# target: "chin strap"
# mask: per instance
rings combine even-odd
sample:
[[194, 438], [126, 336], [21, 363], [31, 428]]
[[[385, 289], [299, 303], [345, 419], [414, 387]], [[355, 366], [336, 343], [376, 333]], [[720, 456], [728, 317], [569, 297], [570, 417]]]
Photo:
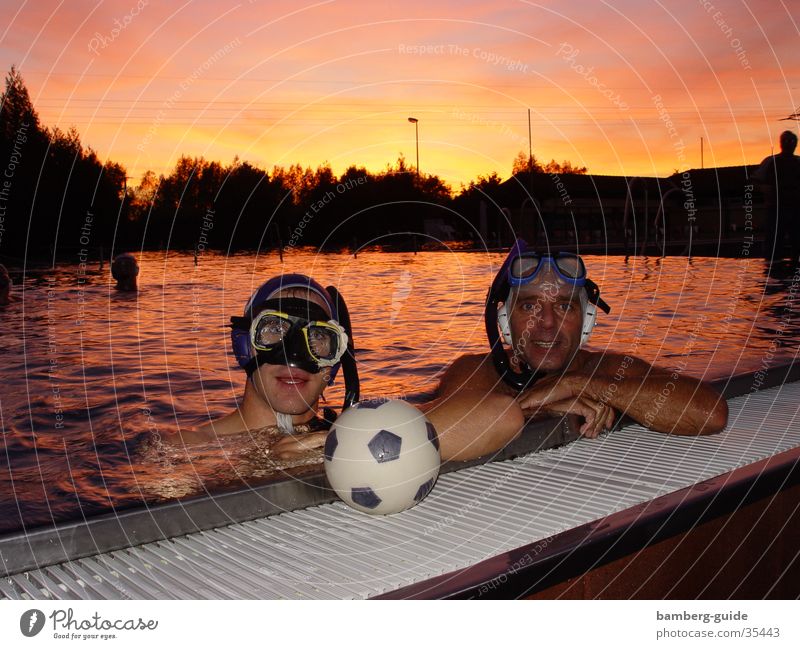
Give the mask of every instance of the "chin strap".
[[276, 418], [276, 422], [279, 429], [284, 435], [290, 435], [294, 433], [293, 419], [293, 415], [286, 413], [278, 412], [273, 409]]
[[[255, 387], [254, 380], [250, 374], [246, 380], [252, 382], [253, 391], [258, 398], [271, 410], [275, 417], [276, 421], [276, 425], [281, 432], [285, 435], [290, 435], [294, 433], [293, 414], [285, 413], [277, 411], [264, 397]], [[336, 418], [336, 413], [330, 407], [324, 407], [322, 414], [322, 420], [330, 427], [334, 422]], [[315, 412], [314, 417], [318, 418]]]

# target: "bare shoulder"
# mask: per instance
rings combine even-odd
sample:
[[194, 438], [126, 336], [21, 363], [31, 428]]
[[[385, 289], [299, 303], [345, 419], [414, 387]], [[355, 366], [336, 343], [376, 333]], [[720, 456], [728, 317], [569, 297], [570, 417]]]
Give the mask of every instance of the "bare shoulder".
[[218, 437], [213, 428], [208, 426], [204, 426], [196, 429], [183, 430], [165, 437], [165, 441], [175, 446], [202, 444], [215, 441]]
[[489, 358], [489, 354], [465, 354], [456, 358], [445, 371], [475, 371]]
[[217, 440], [221, 436], [230, 435], [246, 431], [247, 427], [242, 419], [239, 411], [236, 410], [216, 420], [207, 422], [194, 429], [187, 430], [183, 430], [173, 435], [173, 442], [179, 440], [186, 444], [192, 444], [212, 442]]
[[445, 370], [440, 380], [437, 396], [444, 396], [463, 389], [480, 390], [488, 392], [495, 391], [499, 379], [489, 354], [465, 354], [455, 359]]

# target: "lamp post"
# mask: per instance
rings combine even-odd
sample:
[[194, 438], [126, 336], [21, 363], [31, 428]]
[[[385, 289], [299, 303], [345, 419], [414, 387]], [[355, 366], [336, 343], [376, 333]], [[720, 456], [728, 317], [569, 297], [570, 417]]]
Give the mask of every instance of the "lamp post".
[[408, 122], [415, 124], [416, 142], [416, 174], [418, 178], [420, 173], [419, 168], [419, 146], [418, 119], [413, 117], [408, 117]]

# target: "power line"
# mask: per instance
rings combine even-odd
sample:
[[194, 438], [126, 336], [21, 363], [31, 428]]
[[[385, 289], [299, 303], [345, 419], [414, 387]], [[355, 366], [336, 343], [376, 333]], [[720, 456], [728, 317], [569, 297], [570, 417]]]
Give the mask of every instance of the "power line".
[[[177, 100], [175, 104], [213, 105], [226, 104], [237, 106], [285, 106], [290, 108], [306, 106], [315, 109], [320, 108], [365, 109], [364, 101], [343, 102], [289, 101], [258, 100], [254, 101], [243, 98], [236, 100]], [[65, 102], [98, 104], [102, 103], [137, 104], [151, 104], [162, 105], [170, 99], [145, 99], [133, 97], [116, 98], [102, 97], [60, 97], [48, 96], [37, 101], [37, 106], [53, 102], [60, 106]], [[517, 105], [473, 104], [461, 102], [435, 103], [426, 102], [422, 108], [459, 109], [483, 109], [500, 112], [512, 112], [524, 118], [524, 110]], [[730, 108], [710, 106], [706, 108], [695, 103], [687, 104], [676, 104], [672, 103], [668, 105], [671, 114], [677, 110], [713, 112], [730, 112]], [[383, 106], [391, 106], [393, 111], [400, 112], [420, 108], [420, 102], [404, 104], [394, 102], [389, 99], [380, 101]], [[606, 103], [600, 104], [578, 104], [588, 110], [603, 110], [620, 112], [620, 108]], [[576, 103], [569, 104], [547, 104], [532, 115], [541, 114], [546, 110], [576, 109]], [[628, 103], [628, 108], [655, 110], [652, 103], [638, 105]], [[744, 110], [761, 110], [763, 104], [758, 101]], [[377, 108], [379, 104], [367, 104], [368, 107]], [[742, 105], [737, 101], [737, 107]]]
[[[210, 115], [194, 119], [189, 116], [180, 115], [156, 117], [150, 119], [143, 115], [132, 115], [122, 121], [122, 116], [104, 115], [79, 115], [71, 114], [52, 119], [55, 126], [68, 124], [93, 125], [154, 125], [217, 126], [253, 127], [262, 128], [272, 125], [287, 127], [305, 125], [321, 125], [338, 126], [328, 118], [293, 117], [264, 115], [260, 116], [234, 116]], [[590, 127], [595, 124], [614, 125], [629, 125], [631, 120], [627, 119], [595, 116], [592, 120], [585, 117], [575, 116], [573, 117], [556, 117], [546, 120], [534, 120], [541, 128], [551, 124], [565, 126], [583, 126]], [[672, 121], [682, 121], [686, 128], [690, 124], [729, 124], [762, 123], [765, 115], [735, 116], [701, 116]], [[478, 128], [485, 127], [490, 129], [506, 123], [499, 120], [455, 120], [450, 117], [437, 118], [429, 116], [425, 119], [428, 123]], [[358, 119], [353, 119], [338, 125], [342, 127], [356, 127], [365, 122], [379, 126], [390, 126], [396, 124], [397, 119], [392, 118], [363, 116]], [[636, 118], [637, 125], [655, 125], [662, 124], [661, 120], [654, 118]], [[800, 116], [794, 115], [784, 119], [800, 119]], [[519, 126], [521, 133], [524, 125], [520, 121]]]
[[800, 121], [800, 107], [799, 107], [795, 110], [796, 111], [788, 116], [789, 117], [782, 118], [778, 121], [788, 121], [786, 120]]
[[[343, 84], [354, 86], [372, 86], [380, 84], [384, 86], [399, 85], [441, 86], [450, 84], [463, 85], [459, 79], [400, 79], [388, 81], [384, 78], [372, 79], [311, 79], [256, 77], [213, 77], [205, 76], [195, 80], [195, 82], [208, 82], [213, 81], [224, 82], [290, 84], [318, 84], [322, 85]], [[57, 72], [51, 71], [20, 69], [24, 76], [38, 75], [54, 77], [105, 78], [115, 80], [138, 79], [150, 81], [185, 81], [187, 76], [160, 76], [155, 79], [150, 75], [121, 74], [109, 73]], [[492, 83], [491, 88], [506, 87], [515, 87], [535, 89], [551, 89], [562, 88], [571, 90], [586, 88], [586, 84], [577, 83], [573, 85], [538, 83], [530, 83], [522, 80], [520, 83]], [[786, 88], [786, 80], [776, 79], [759, 81], [759, 88], [770, 85]], [[726, 88], [752, 88], [752, 82], [730, 83], [726, 82], [722, 84]], [[657, 90], [687, 90], [685, 85], [659, 85]], [[637, 86], [615, 86], [614, 90], [639, 90], [651, 92], [639, 85]]]

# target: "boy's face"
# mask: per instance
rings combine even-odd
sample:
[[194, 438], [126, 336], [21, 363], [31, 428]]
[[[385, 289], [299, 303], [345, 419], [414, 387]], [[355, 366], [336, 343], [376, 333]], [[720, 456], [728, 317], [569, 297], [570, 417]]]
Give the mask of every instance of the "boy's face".
[[288, 414], [297, 415], [316, 409], [319, 400], [327, 384], [328, 370], [312, 374], [300, 369], [281, 365], [264, 364], [252, 375], [253, 385], [274, 411]]
[[[262, 364], [252, 376], [253, 385], [274, 411], [295, 415], [302, 414], [315, 409], [330, 377], [330, 368], [323, 368], [320, 372], [312, 373], [285, 365]], [[302, 289], [288, 289], [278, 293], [274, 297], [303, 299], [328, 309], [323, 299], [314, 292]]]

